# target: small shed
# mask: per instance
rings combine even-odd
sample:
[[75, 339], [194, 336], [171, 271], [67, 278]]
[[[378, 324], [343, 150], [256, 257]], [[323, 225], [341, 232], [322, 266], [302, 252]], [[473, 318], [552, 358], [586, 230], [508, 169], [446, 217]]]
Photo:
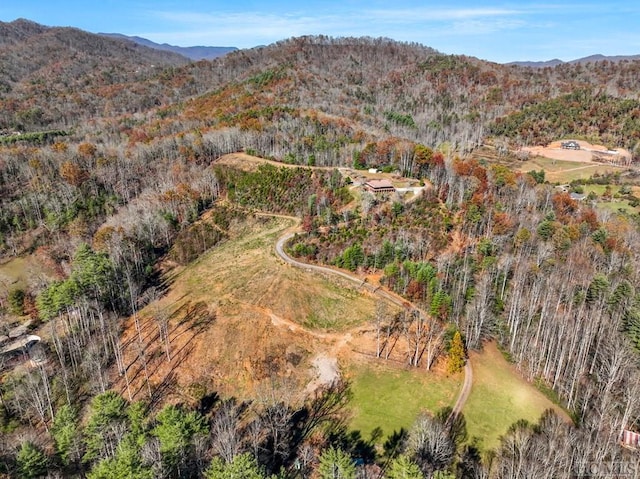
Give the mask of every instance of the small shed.
[[385, 179], [379, 180], [371, 180], [366, 182], [364, 186], [366, 190], [370, 192], [375, 194], [380, 193], [384, 193], [395, 192], [395, 188], [390, 181]]

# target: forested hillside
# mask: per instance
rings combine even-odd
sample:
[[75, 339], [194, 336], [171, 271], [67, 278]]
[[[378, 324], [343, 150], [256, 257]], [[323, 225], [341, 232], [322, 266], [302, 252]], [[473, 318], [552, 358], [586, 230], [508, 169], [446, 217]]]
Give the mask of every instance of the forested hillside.
[[[443, 55], [427, 47], [384, 39], [309, 37], [289, 39], [269, 46], [234, 52], [210, 62], [185, 63], [184, 58], [67, 28], [50, 28], [21, 20], [0, 25], [0, 341], [3, 349], [29, 333], [38, 337], [39, 351], [30, 364], [23, 355], [0, 354], [0, 475], [35, 478], [49, 470], [50, 477], [331, 477], [337, 471], [349, 479], [365, 471], [370, 477], [569, 478], [602, 462], [638, 468], [638, 457], [619, 446], [621, 431], [639, 427], [640, 281], [638, 211], [611, 212], [574, 198], [544, 181], [544, 172], [517, 173], [500, 164], [466, 158], [478, 146], [487, 142], [503, 153], [520, 146], [573, 136], [639, 152], [640, 61], [598, 62], [538, 69], [498, 65], [463, 56]], [[299, 217], [301, 228], [285, 248], [298, 259], [360, 274], [363, 286], [370, 277], [414, 307], [401, 314], [378, 313], [360, 334], [372, 337], [374, 361], [389, 359], [388, 344], [398, 345], [401, 367], [427, 370], [451, 360], [455, 342], [459, 369], [465, 352], [494, 339], [519, 372], [571, 413], [572, 425], [549, 412], [536, 425], [517, 423], [505, 434], [497, 451], [483, 451], [465, 434], [464, 417], [445, 409], [421, 416], [409, 431], [400, 431], [383, 446], [346, 428], [349, 385], [342, 382], [288, 396], [275, 386], [284, 380], [274, 367], [273, 388], [247, 400], [194, 379], [184, 396], [170, 394], [148, 368], [164, 360], [162, 349], [144, 349], [149, 339], [139, 325], [141, 310], [156, 303], [180, 269], [230, 238], [256, 212]], [[417, 196], [368, 193], [348, 175], [379, 168], [396, 181], [425, 186]], [[190, 306], [180, 326], [198, 331], [216, 321], [216, 301], [243, 307], [231, 297]], [[284, 164], [245, 168], [218, 162], [223, 155], [240, 151]], [[158, 341], [169, 344], [169, 318], [155, 311]], [[18, 260], [35, 264], [34, 271], [15, 271]], [[128, 389], [140, 384], [141, 403]]]
[[142, 89], [137, 83], [156, 76], [168, 66], [184, 65], [189, 60], [177, 54], [156, 50], [128, 42], [95, 35], [72, 28], [45, 27], [26, 20], [17, 20], [10, 23], [0, 22], [0, 114], [0, 130], [7, 129], [22, 131], [33, 131], [39, 129], [58, 129], [76, 126], [80, 118], [86, 119], [127, 112], [141, 111], [159, 105], [164, 99], [148, 86]]

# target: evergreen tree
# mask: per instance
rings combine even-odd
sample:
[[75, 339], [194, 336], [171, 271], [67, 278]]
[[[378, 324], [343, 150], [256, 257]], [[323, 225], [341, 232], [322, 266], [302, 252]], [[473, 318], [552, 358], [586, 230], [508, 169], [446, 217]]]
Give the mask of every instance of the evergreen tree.
[[320, 457], [318, 469], [320, 479], [356, 479], [356, 468], [350, 455], [339, 449], [331, 447], [324, 451]]
[[430, 314], [435, 317], [443, 321], [447, 319], [451, 310], [452, 301], [450, 296], [442, 290], [438, 290], [434, 295], [430, 303]]
[[16, 458], [18, 467], [19, 477], [27, 479], [38, 477], [45, 474], [47, 471], [48, 458], [42, 450], [30, 441], [25, 441], [21, 446]]
[[91, 405], [91, 412], [85, 430], [85, 440], [86, 450], [83, 460], [86, 462], [113, 456], [119, 441], [119, 434], [122, 429], [122, 425], [126, 424], [127, 416], [127, 403], [119, 394], [113, 391], [108, 391], [93, 398]]
[[160, 451], [162, 455], [164, 466], [170, 471], [179, 471], [186, 464], [191, 453], [195, 436], [199, 434], [206, 434], [207, 428], [204, 419], [199, 413], [194, 411], [188, 412], [179, 407], [172, 405], [168, 405], [159, 412], [156, 418], [157, 424], [154, 428], [151, 433], [159, 439], [160, 443]]
[[151, 467], [143, 463], [140, 453], [140, 447], [133, 434], [128, 434], [121, 442], [118, 446], [116, 454], [114, 457], [102, 460], [87, 475], [88, 479], [153, 479], [155, 476]]
[[418, 464], [413, 461], [408, 457], [404, 455], [401, 455], [393, 460], [385, 477], [388, 479], [424, 479], [424, 476]]
[[51, 434], [55, 443], [55, 449], [61, 460], [64, 465], [68, 465], [73, 461], [79, 459], [80, 455], [80, 436], [78, 420], [76, 410], [72, 407], [65, 404], [60, 408], [55, 416], [51, 430]]
[[214, 458], [209, 468], [205, 471], [204, 475], [205, 479], [263, 479], [266, 477], [254, 456], [249, 453], [245, 453], [235, 456], [231, 462], [226, 463], [219, 457]]

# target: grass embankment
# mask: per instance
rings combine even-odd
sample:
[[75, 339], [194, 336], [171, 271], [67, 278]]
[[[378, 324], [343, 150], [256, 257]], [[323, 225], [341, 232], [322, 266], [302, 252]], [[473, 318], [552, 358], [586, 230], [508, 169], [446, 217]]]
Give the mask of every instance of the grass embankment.
[[15, 258], [0, 264], [0, 286], [5, 287], [9, 290], [23, 288], [27, 287], [27, 271], [31, 266], [31, 262], [29, 258], [21, 257], [15, 257]]
[[0, 260], [0, 287], [5, 287], [9, 290], [27, 288], [30, 282], [44, 278], [51, 278], [55, 277], [54, 271], [51, 270], [37, 254], [32, 254], [25, 256], [19, 256], [6, 260]]
[[421, 411], [434, 412], [444, 407], [453, 406], [464, 377], [460, 374], [450, 377], [438, 372], [428, 372], [423, 369], [406, 370], [384, 364], [364, 364], [351, 367], [348, 373], [352, 386], [352, 409], [353, 415], [350, 425], [351, 430], [360, 431], [363, 440], [369, 440], [373, 430], [379, 427], [382, 431], [382, 437], [376, 441], [382, 443], [395, 432], [402, 428], [409, 429]]
[[470, 358], [473, 369], [473, 383], [471, 393], [463, 410], [466, 419], [469, 439], [478, 438], [480, 448], [487, 450], [499, 446], [499, 437], [505, 433], [512, 424], [521, 419], [536, 423], [544, 411], [551, 408], [564, 417], [567, 417], [565, 412], [551, 401], [541, 392], [519, 375], [512, 364], [508, 363], [499, 351], [494, 343], [487, 343], [482, 353], [472, 353]]

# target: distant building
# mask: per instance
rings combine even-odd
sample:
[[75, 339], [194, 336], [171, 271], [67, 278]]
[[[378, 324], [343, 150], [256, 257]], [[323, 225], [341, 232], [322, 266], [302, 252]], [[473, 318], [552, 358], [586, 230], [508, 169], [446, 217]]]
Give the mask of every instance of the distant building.
[[561, 142], [561, 147], [564, 149], [568, 149], [579, 150], [580, 146], [578, 142], [574, 140], [568, 140], [570, 141], [565, 141]]
[[621, 442], [623, 446], [635, 449], [638, 449], [640, 442], [640, 434], [629, 430], [624, 430], [622, 435]]
[[614, 150], [606, 150], [602, 151], [592, 151], [592, 161], [603, 163], [609, 163], [620, 166], [627, 166], [631, 164], [632, 159], [631, 155], [626, 154], [622, 154], [618, 151]]
[[375, 194], [382, 193], [395, 192], [395, 188], [391, 182], [385, 179], [380, 180], [371, 180], [365, 183], [364, 187], [368, 191]]
[[570, 192], [570, 197], [572, 200], [579, 201], [584, 201], [587, 197], [587, 195], [579, 193], [572, 192], [571, 194]]

